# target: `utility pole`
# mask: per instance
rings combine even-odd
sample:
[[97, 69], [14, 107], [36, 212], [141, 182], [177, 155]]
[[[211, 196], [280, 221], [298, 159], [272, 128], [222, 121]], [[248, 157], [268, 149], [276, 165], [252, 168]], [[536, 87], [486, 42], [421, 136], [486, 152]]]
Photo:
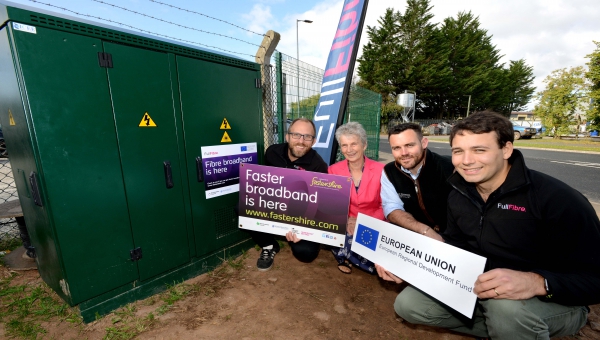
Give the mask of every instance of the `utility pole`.
[[466, 96], [470, 97], [468, 99], [468, 105], [466, 113], [466, 117], [470, 116], [469, 115], [470, 103], [471, 99], [471, 95], [463, 95]]
[[295, 118], [300, 118], [300, 99], [299, 90], [300, 86], [299, 67], [299, 48], [298, 23], [301, 22], [310, 23], [314, 22], [310, 20], [305, 20], [297, 19], [296, 22], [297, 43], [297, 95], [298, 117]]

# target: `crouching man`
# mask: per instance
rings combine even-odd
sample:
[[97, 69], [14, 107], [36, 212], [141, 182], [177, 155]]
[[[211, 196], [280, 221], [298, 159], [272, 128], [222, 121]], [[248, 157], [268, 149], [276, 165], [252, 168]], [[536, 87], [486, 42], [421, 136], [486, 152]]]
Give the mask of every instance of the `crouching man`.
[[[600, 222], [592, 206], [582, 194], [557, 179], [527, 168], [521, 153], [513, 148], [513, 128], [509, 120], [497, 114], [479, 113], [457, 123], [451, 133], [452, 162], [457, 170], [448, 180], [454, 188], [448, 199], [448, 225], [442, 236], [447, 243], [487, 258], [486, 268], [474, 284], [474, 292], [478, 297], [473, 319], [468, 319], [414, 288], [409, 286], [398, 295], [394, 305], [396, 312], [408, 322], [441, 327], [476, 336], [497, 339], [544, 339], [575, 334], [586, 324], [588, 310], [587, 305], [600, 303]], [[378, 266], [378, 272], [382, 278], [399, 282], [398, 278]]]

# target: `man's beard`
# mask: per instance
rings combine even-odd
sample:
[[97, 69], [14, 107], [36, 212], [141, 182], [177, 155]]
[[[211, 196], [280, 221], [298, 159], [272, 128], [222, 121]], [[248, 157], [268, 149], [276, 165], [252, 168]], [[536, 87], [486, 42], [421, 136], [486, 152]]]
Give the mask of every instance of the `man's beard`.
[[[405, 166], [402, 161], [396, 160], [399, 164], [407, 170], [411, 171], [421, 163], [424, 157], [425, 150], [423, 150], [420, 155], [415, 156], [411, 155], [410, 157], [406, 158], [404, 158], [404, 162], [408, 161], [412, 161], [409, 167]], [[402, 160], [402, 158], [399, 159]]]
[[[307, 148], [304, 144], [300, 143], [301, 144], [296, 144], [292, 145], [293, 144], [288, 144], [289, 151], [292, 156], [298, 158], [300, 158], [308, 153], [310, 149], [308, 146]], [[305, 146], [305, 148], [303, 151], [298, 151], [294, 149], [294, 146], [296, 145], [300, 145]]]

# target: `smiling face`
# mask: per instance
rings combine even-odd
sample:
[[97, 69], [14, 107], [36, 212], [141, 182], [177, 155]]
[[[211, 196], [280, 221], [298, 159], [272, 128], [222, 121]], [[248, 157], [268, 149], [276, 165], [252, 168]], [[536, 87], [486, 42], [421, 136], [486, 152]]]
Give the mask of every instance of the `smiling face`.
[[415, 175], [422, 164], [425, 154], [425, 149], [428, 144], [427, 138], [420, 139], [417, 133], [414, 130], [408, 129], [398, 134], [393, 134], [389, 136], [389, 141], [393, 155], [397, 163], [407, 170], [411, 171]]
[[452, 141], [452, 162], [458, 172], [467, 182], [476, 184], [479, 191], [482, 192], [490, 193], [497, 189], [505, 180], [510, 168], [508, 160], [512, 154], [513, 144], [507, 141], [505, 146], [501, 148], [498, 143], [497, 135], [494, 131], [486, 133], [477, 134], [467, 131], [461, 131], [455, 135]]
[[312, 125], [308, 122], [302, 121], [296, 121], [293, 125], [289, 127], [289, 130], [285, 137], [286, 141], [288, 144], [288, 155], [291, 161], [294, 161], [303, 156], [308, 152], [309, 152], [316, 140], [308, 141], [301, 137], [295, 140], [290, 134], [296, 133], [298, 134], [315, 136], [315, 132]]
[[358, 162], [361, 163], [364, 156], [364, 152], [368, 146], [362, 143], [359, 136], [353, 135], [341, 135], [339, 138], [339, 146], [342, 154], [344, 155], [345, 159], [352, 163]]

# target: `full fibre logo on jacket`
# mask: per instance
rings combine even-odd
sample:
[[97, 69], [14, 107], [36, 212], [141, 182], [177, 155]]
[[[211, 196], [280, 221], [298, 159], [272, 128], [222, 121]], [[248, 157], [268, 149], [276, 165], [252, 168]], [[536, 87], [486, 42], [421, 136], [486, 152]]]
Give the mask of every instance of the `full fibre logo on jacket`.
[[366, 226], [359, 224], [357, 230], [356, 242], [374, 251], [375, 251], [378, 238], [379, 232]]
[[506, 204], [498, 203], [497, 206], [498, 209], [509, 210], [524, 212], [526, 212], [526, 208], [524, 207], [519, 206], [511, 204]]

